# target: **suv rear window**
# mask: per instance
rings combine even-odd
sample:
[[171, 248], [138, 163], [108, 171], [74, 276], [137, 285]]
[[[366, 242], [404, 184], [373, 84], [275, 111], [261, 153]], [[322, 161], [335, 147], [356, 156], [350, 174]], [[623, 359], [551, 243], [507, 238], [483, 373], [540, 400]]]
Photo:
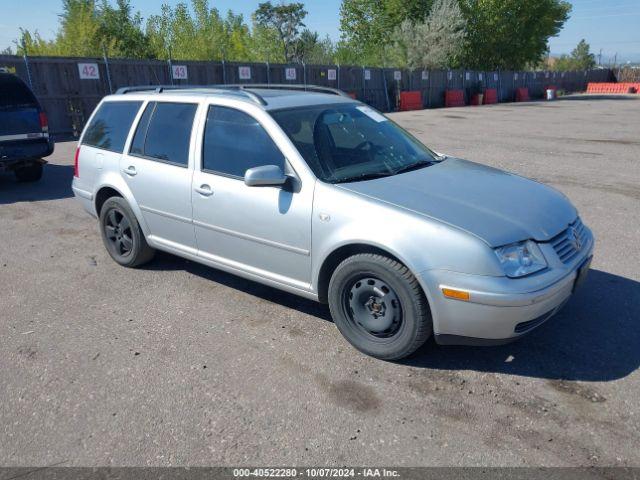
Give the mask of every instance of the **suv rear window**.
[[188, 163], [189, 147], [193, 121], [198, 104], [163, 102], [154, 102], [148, 104], [136, 130], [130, 151], [131, 155], [136, 155], [186, 167]]
[[34, 95], [24, 82], [13, 74], [0, 73], [0, 109], [17, 108], [22, 108], [26, 107], [31, 108], [38, 108], [38, 103]]
[[91, 146], [107, 150], [118, 153], [122, 153], [126, 139], [134, 119], [142, 103], [143, 102], [125, 101], [118, 101], [116, 102], [106, 102], [101, 105], [88, 126], [82, 140], [82, 144]]

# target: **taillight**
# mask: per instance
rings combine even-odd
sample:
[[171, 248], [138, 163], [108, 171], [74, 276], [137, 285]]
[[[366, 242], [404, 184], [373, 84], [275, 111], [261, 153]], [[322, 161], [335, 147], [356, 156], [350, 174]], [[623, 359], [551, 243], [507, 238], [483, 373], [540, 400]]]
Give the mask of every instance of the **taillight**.
[[41, 129], [43, 133], [48, 133], [48, 120], [47, 116], [45, 112], [40, 112], [39, 115], [39, 120]]
[[80, 147], [78, 146], [75, 153], [74, 164], [74, 177], [79, 177], [79, 159]]

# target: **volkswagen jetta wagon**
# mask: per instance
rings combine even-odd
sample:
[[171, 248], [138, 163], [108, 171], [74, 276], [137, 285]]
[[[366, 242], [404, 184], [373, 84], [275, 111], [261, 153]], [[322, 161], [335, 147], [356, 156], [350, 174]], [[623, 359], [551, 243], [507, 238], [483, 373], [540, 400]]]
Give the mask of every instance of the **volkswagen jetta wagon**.
[[135, 267], [151, 260], [155, 250], [161, 250], [318, 301], [328, 303], [334, 322], [347, 340], [360, 351], [382, 359], [399, 359], [412, 353], [433, 334], [440, 344], [498, 344], [518, 338], [554, 316], [588, 272], [594, 244], [593, 236], [567, 198], [554, 189], [510, 173], [431, 151], [381, 113], [336, 91], [314, 87], [303, 91], [292, 87], [240, 86], [221, 88], [127, 88], [103, 99], [87, 122], [76, 152], [73, 191], [86, 210], [98, 218], [103, 241], [111, 257], [122, 266]]

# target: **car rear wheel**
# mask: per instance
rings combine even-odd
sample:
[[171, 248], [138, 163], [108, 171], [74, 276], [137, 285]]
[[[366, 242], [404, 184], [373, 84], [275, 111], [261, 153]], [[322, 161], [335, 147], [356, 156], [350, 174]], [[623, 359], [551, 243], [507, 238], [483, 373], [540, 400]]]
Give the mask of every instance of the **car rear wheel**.
[[100, 211], [99, 221], [102, 238], [107, 251], [116, 262], [127, 267], [136, 267], [148, 262], [153, 258], [155, 251], [147, 243], [136, 217], [125, 200], [120, 197], [111, 197], [105, 201]]
[[39, 163], [35, 163], [30, 165], [17, 168], [14, 172], [16, 177], [18, 181], [23, 182], [34, 182], [40, 180], [42, 176], [43, 172], [43, 165]]
[[358, 254], [343, 261], [335, 270], [330, 281], [328, 294], [330, 311], [339, 330], [354, 347], [363, 352], [374, 357], [389, 360], [395, 360], [408, 356], [420, 347], [430, 337], [432, 330], [432, 321], [426, 298], [417, 280], [405, 266], [394, 260], [378, 254]]

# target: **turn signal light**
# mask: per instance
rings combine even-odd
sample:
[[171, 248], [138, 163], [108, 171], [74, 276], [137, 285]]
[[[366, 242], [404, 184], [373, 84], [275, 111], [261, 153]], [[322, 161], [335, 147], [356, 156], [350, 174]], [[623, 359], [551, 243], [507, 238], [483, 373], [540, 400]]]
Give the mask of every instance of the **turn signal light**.
[[469, 301], [470, 297], [470, 296], [469, 292], [454, 289], [446, 288], [442, 288], [442, 292], [445, 297], [465, 301]]

